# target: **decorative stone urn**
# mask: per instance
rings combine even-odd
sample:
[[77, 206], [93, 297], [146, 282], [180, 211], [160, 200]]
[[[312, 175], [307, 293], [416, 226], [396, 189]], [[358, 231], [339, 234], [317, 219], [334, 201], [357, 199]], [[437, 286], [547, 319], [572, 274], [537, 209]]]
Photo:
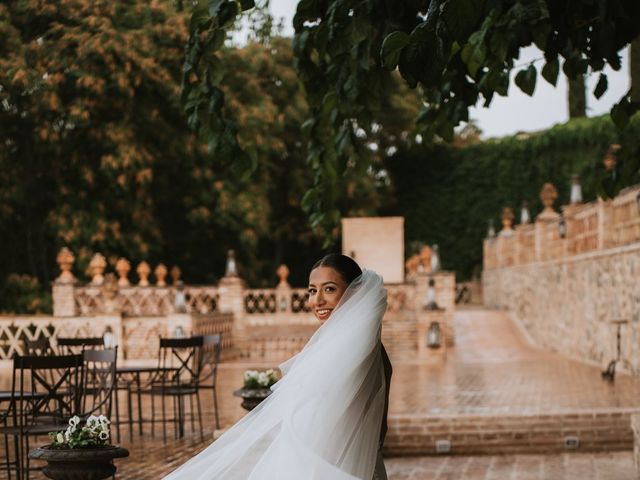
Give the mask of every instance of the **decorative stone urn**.
[[79, 449], [55, 449], [48, 445], [32, 449], [29, 453], [29, 458], [37, 460], [47, 461], [47, 465], [42, 470], [45, 476], [54, 480], [102, 480], [112, 476], [117, 471], [112, 459], [128, 457], [129, 453], [127, 449], [112, 445], [99, 447]]
[[241, 388], [233, 392], [233, 395], [239, 397], [243, 399], [241, 406], [247, 410], [247, 411], [251, 411], [272, 393], [271, 389], [267, 388], [257, 389], [249, 389]]
[[510, 237], [514, 235], [514, 232], [512, 227], [513, 221], [515, 217], [512, 207], [505, 207], [502, 209], [501, 220], [503, 228], [500, 233], [501, 236], [505, 237]]
[[543, 211], [538, 215], [537, 220], [548, 221], [554, 221], [559, 218], [559, 214], [553, 209], [553, 205], [558, 197], [557, 191], [554, 185], [550, 183], [545, 183], [542, 188], [540, 194], [540, 198], [544, 206]]

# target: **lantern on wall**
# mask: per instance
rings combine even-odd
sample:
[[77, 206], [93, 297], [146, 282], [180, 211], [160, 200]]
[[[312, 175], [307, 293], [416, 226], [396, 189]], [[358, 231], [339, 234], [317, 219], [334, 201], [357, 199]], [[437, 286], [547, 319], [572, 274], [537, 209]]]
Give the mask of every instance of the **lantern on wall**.
[[173, 337], [176, 338], [184, 338], [186, 337], [186, 333], [183, 327], [179, 325], [177, 326], [176, 326], [173, 332]]
[[435, 321], [432, 321], [427, 332], [427, 347], [432, 348], [439, 348], [441, 345], [441, 331], [439, 323]]
[[560, 216], [560, 217], [558, 226], [560, 238], [566, 238], [567, 232], [567, 228], [566, 221], [563, 215]]
[[176, 313], [184, 313], [187, 311], [186, 296], [184, 290], [184, 286], [181, 281], [177, 286], [175, 291], [174, 304], [174, 308]]
[[104, 346], [106, 349], [110, 349], [115, 347], [116, 345], [116, 339], [112, 329], [111, 326], [107, 326], [103, 334], [103, 340]]
[[437, 304], [436, 299], [435, 282], [433, 278], [429, 279], [427, 291], [425, 300], [423, 304], [424, 308], [428, 310], [438, 310], [439, 308]]

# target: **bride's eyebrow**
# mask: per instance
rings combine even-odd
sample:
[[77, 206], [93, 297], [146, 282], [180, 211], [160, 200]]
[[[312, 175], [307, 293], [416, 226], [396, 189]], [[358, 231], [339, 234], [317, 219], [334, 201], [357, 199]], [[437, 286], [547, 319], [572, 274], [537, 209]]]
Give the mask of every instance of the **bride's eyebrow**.
[[[332, 281], [328, 281], [328, 282], [321, 283], [320, 286], [323, 286], [331, 284], [336, 285], [337, 285], [337, 283]], [[310, 287], [316, 287], [316, 285], [311, 283], [307, 286]]]

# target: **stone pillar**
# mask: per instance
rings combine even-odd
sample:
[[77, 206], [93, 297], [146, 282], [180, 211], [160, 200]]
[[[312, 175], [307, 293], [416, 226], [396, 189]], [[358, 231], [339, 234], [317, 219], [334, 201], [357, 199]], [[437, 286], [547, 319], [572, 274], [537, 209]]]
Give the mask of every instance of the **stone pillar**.
[[61, 272], [58, 278], [54, 281], [52, 289], [53, 309], [53, 313], [55, 317], [72, 317], [76, 315], [76, 310], [74, 292], [76, 280], [71, 271], [75, 258], [71, 251], [65, 246], [58, 254], [56, 260], [60, 267]]
[[[442, 343], [451, 346], [455, 343], [455, 337], [453, 327], [453, 318], [455, 311], [455, 273], [446, 271], [441, 271], [434, 274], [418, 274], [416, 277], [416, 287], [413, 306], [418, 323], [419, 328], [428, 328], [435, 314], [432, 312], [440, 312], [435, 321], [439, 321], [442, 335]], [[433, 279], [435, 290], [435, 299], [437, 306], [442, 311], [430, 309], [428, 295], [429, 281]], [[420, 335], [420, 329], [418, 335], [419, 342], [425, 340]]]
[[290, 271], [286, 265], [282, 264], [278, 268], [276, 272], [280, 280], [276, 288], [276, 292], [277, 312], [291, 312], [291, 302], [292, 290], [290, 285], [288, 282], [288, 278]]
[[244, 281], [238, 276], [234, 250], [229, 250], [228, 254], [225, 274], [220, 281], [218, 286], [219, 300], [219, 309], [221, 313], [232, 313], [234, 316], [234, 338], [240, 338], [235, 334], [244, 329], [245, 304], [244, 303], [245, 285]]

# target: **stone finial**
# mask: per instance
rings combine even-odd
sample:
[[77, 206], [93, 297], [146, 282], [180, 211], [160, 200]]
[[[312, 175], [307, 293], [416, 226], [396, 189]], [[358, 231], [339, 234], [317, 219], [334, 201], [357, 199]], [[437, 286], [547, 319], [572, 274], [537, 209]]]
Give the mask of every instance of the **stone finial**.
[[289, 285], [288, 281], [287, 280], [290, 273], [289, 269], [285, 264], [281, 264], [278, 268], [276, 272], [276, 273], [280, 280], [278, 286], [283, 287], [288, 287]]
[[434, 244], [432, 248], [432, 253], [430, 261], [430, 267], [431, 273], [436, 273], [440, 271], [441, 269], [441, 265], [439, 255], [439, 248], [437, 244]]
[[235, 251], [232, 249], [228, 249], [227, 256], [225, 272], [225, 277], [233, 277], [238, 276], [236, 260], [235, 259]]
[[495, 230], [494, 223], [493, 219], [489, 219], [488, 222], [487, 235], [486, 235], [488, 239], [490, 239], [495, 238], [496, 234]]
[[502, 209], [501, 220], [503, 228], [500, 233], [501, 236], [512, 236], [513, 234], [512, 224], [515, 217], [512, 207], [505, 207]]
[[130, 262], [126, 258], [121, 257], [116, 263], [115, 268], [119, 276], [118, 283], [118, 287], [125, 287], [130, 285], [128, 278], [128, 273], [130, 272], [131, 268]]
[[554, 211], [553, 206], [554, 203], [558, 197], [557, 191], [554, 185], [550, 183], [545, 183], [542, 188], [540, 194], [540, 198], [544, 206], [543, 210], [538, 216], [538, 220], [555, 220], [559, 217], [558, 213]]
[[182, 273], [180, 268], [176, 265], [175, 265], [171, 268], [170, 273], [170, 275], [172, 279], [172, 283], [175, 287], [176, 286], [181, 283], [181, 275]]
[[572, 175], [571, 180], [570, 204], [574, 205], [581, 204], [583, 200], [581, 185], [579, 175]]
[[151, 269], [149, 265], [146, 261], [141, 261], [136, 269], [137, 275], [138, 273], [139, 279], [138, 286], [144, 287], [149, 286], [148, 276], [151, 272]]
[[430, 246], [426, 245], [427, 246], [422, 247], [419, 253], [420, 264], [418, 264], [423, 266], [424, 271], [430, 271], [431, 264], [432, 250]]
[[166, 287], [166, 278], [168, 271], [167, 267], [163, 264], [162, 263], [158, 264], [154, 271], [154, 273], [156, 277], [156, 286], [161, 287]]
[[527, 201], [523, 201], [522, 203], [520, 219], [520, 224], [528, 224], [530, 221], [530, 214]]
[[102, 284], [103, 308], [104, 313], [111, 314], [118, 312], [118, 304], [117, 297], [119, 288], [118, 285], [118, 281], [114, 273], [108, 273], [104, 276], [104, 280]]
[[608, 172], [614, 169], [617, 163], [617, 152], [620, 150], [621, 146], [620, 144], [611, 144], [608, 149], [603, 160], [604, 167]]
[[89, 264], [89, 271], [92, 278], [91, 283], [95, 285], [102, 285], [104, 281], [104, 276], [103, 274], [107, 264], [105, 257], [99, 253], [95, 253], [92, 258]]
[[56, 258], [56, 260], [60, 268], [61, 272], [59, 276], [56, 280], [56, 282], [63, 283], [72, 283], [76, 280], [71, 270], [72, 266], [75, 260], [75, 258], [73, 254], [67, 247], [63, 247], [59, 252]]
[[408, 274], [414, 274], [418, 272], [418, 270], [420, 262], [420, 256], [417, 254], [415, 254], [410, 257], [409, 257], [405, 263], [405, 267], [407, 271]]

